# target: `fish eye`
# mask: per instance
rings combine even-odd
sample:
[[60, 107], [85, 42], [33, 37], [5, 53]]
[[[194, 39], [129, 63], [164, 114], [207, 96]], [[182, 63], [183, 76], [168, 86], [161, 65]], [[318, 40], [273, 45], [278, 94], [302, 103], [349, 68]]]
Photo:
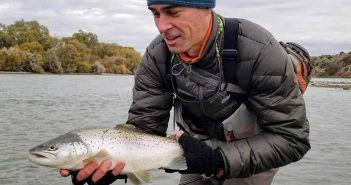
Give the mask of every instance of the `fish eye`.
[[56, 150], [56, 146], [54, 145], [49, 145], [48, 148], [51, 152], [52, 151]]

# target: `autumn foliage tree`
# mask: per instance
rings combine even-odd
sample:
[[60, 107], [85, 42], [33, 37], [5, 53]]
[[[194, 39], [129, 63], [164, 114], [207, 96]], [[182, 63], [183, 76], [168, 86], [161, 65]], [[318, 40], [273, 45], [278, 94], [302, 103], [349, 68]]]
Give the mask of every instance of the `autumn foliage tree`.
[[88, 73], [92, 72], [101, 74], [106, 72], [111, 73], [133, 74], [141, 59], [140, 54], [132, 48], [127, 47], [123, 47], [117, 44], [101, 43], [99, 42], [96, 34], [89, 32], [79, 30], [70, 37], [65, 37], [60, 39], [49, 36], [49, 29], [35, 21], [28, 21], [20, 20], [8, 26], [0, 23], [0, 71], [23, 71], [39, 73], [47, 72], [56, 73]]

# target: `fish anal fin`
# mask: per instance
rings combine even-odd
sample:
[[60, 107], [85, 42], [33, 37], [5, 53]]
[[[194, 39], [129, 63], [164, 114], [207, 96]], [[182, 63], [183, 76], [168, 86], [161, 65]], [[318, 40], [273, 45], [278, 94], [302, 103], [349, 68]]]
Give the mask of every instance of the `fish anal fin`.
[[127, 174], [128, 178], [132, 181], [132, 183], [136, 185], [145, 184], [150, 184], [151, 180], [151, 176], [149, 172], [147, 171], [135, 171], [131, 173], [129, 173]]
[[166, 166], [162, 168], [168, 169], [177, 170], [185, 170], [187, 169], [187, 165], [186, 160], [184, 156], [179, 156], [181, 157], [176, 158]]

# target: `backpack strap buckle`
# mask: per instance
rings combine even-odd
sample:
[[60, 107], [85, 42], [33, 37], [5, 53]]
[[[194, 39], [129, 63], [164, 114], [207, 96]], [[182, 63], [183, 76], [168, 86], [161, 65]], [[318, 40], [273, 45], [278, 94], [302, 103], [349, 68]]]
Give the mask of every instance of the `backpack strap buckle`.
[[238, 51], [235, 49], [223, 49], [222, 52], [222, 56], [221, 54], [223, 61], [233, 62], [236, 62], [238, 58]]

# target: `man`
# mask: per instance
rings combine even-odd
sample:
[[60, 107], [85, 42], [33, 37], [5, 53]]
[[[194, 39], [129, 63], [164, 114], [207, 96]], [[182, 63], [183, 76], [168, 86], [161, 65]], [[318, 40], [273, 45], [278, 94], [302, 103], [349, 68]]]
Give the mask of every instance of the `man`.
[[[133, 91], [133, 102], [129, 112], [128, 124], [133, 124], [140, 130], [150, 133], [165, 136], [171, 109], [174, 104], [176, 122], [185, 133], [177, 132], [177, 137], [184, 150], [188, 169], [181, 172], [181, 184], [203, 184], [207, 183], [201, 175], [206, 175], [226, 184], [239, 185], [243, 184], [262, 185], [270, 184], [279, 167], [301, 159], [310, 148], [308, 137], [309, 133], [309, 126], [306, 114], [304, 101], [298, 86], [292, 64], [285, 51], [269, 32], [258, 25], [243, 19], [239, 19], [238, 51], [241, 61], [232, 72], [235, 76], [238, 86], [246, 90], [246, 94], [231, 92], [222, 86], [225, 82], [222, 66], [222, 55], [225, 20], [211, 9], [215, 7], [215, 0], [147, 0], [148, 7], [153, 14], [156, 26], [160, 33], [147, 48], [135, 77], [135, 85]], [[118, 175], [123, 169], [124, 163], [120, 162], [112, 171], [105, 175], [111, 165], [111, 160], [106, 160], [99, 167], [94, 161], [81, 170], [73, 178], [74, 182], [88, 179], [98, 184], [107, 179], [115, 180], [114, 176]], [[245, 134], [236, 132], [236, 128], [244, 128]], [[61, 175], [68, 176], [69, 171], [61, 169]], [[238, 117], [249, 117], [244, 120]], [[251, 125], [250, 119], [255, 122]]]

